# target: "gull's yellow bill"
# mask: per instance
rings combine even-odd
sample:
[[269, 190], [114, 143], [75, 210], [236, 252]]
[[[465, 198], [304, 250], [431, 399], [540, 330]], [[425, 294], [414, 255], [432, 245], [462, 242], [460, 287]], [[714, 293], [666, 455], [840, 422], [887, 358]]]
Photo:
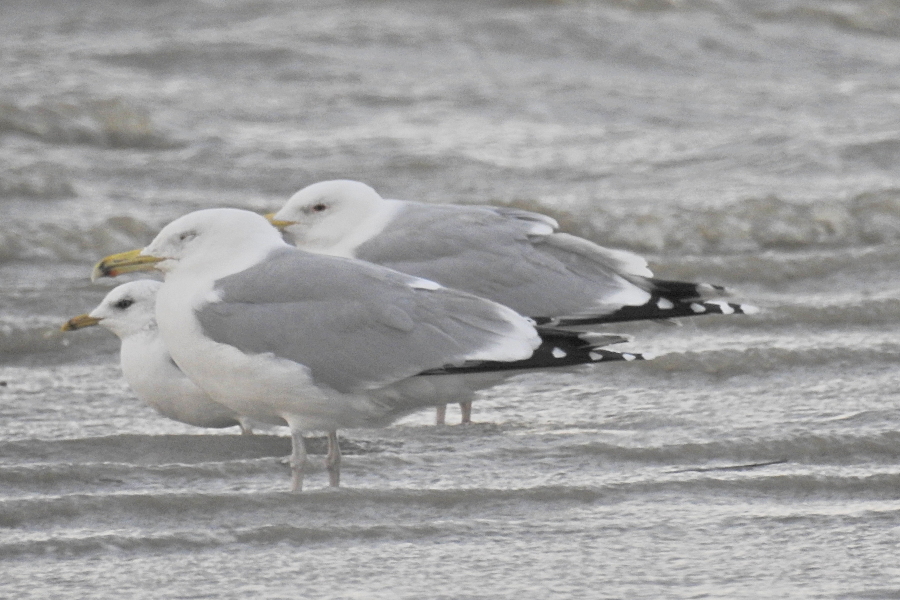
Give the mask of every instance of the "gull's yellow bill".
[[92, 326], [98, 325], [102, 319], [94, 317], [87, 314], [83, 314], [71, 318], [61, 326], [60, 330], [64, 332], [76, 330]]
[[141, 255], [142, 249], [138, 249], [108, 256], [104, 258], [95, 265], [91, 276], [92, 282], [103, 277], [115, 277], [130, 272], [147, 271], [155, 269], [156, 264], [162, 261], [163, 259], [156, 257]]
[[279, 220], [275, 218], [275, 213], [270, 213], [263, 215], [274, 227], [280, 231], [284, 231], [288, 227], [295, 224], [295, 221], [289, 221]]

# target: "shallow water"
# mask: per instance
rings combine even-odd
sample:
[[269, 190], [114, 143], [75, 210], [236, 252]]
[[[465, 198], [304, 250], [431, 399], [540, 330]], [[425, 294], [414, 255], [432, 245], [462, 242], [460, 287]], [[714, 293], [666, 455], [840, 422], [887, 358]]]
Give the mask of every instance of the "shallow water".
[[[0, 598], [112, 598], [900, 598], [900, 371], [900, 244], [900, 7], [889, 1], [614, 0], [586, 2], [319, 2], [7, 0], [0, 5], [0, 418]], [[434, 428], [428, 411], [384, 429], [344, 432], [343, 489], [327, 490], [320, 438], [311, 439], [313, 466], [303, 495], [289, 495], [284, 432], [205, 431], [165, 420], [137, 401], [119, 376], [116, 340], [107, 331], [56, 332], [65, 319], [93, 308], [113, 284], [89, 282], [90, 266], [105, 254], [143, 246], [168, 221], [197, 208], [223, 205], [272, 211], [303, 185], [337, 176], [361, 179], [389, 197], [464, 203], [503, 203], [546, 211], [572, 232], [645, 254], [658, 276], [721, 283], [764, 310], [756, 316], [700, 317], [673, 328], [653, 323], [616, 325], [635, 339], [625, 349], [657, 354], [656, 360], [524, 375], [484, 393], [475, 406], [475, 426]]]

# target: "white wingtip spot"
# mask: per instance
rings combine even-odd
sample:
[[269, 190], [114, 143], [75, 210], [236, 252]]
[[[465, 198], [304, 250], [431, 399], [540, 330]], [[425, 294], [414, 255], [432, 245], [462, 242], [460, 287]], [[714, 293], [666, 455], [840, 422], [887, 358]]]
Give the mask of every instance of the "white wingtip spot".
[[602, 361], [604, 358], [603, 354], [594, 352], [589, 352], [589, 357], [594, 361]]
[[553, 224], [547, 223], [534, 223], [530, 230], [528, 232], [529, 235], [538, 236], [544, 236], [551, 235], [558, 226], [554, 220]]
[[725, 315], [734, 314], [735, 310], [729, 303], [722, 301], [711, 301], [710, 304], [713, 304], [719, 307], [721, 311], [721, 313]]
[[621, 355], [625, 361], [633, 361], [637, 359], [635, 355], [627, 353], [622, 353], [622, 355]]
[[440, 289], [444, 286], [442, 286], [436, 282], [427, 279], [421, 278], [415, 278], [409, 282], [410, 288], [416, 289], [431, 290], [431, 291]]
[[707, 309], [703, 304], [697, 303], [691, 303], [690, 308], [696, 313], [703, 313], [707, 311]]
[[661, 298], [656, 302], [657, 307], [661, 310], [668, 310], [674, 308], [674, 303], [669, 300], [665, 298]]
[[741, 311], [745, 314], [750, 315], [758, 314], [760, 312], [760, 308], [753, 305], [745, 304], [740, 304]]
[[556, 358], [563, 358], [567, 356], [567, 354], [565, 351], [558, 347], [554, 347], [552, 351], [552, 355]]

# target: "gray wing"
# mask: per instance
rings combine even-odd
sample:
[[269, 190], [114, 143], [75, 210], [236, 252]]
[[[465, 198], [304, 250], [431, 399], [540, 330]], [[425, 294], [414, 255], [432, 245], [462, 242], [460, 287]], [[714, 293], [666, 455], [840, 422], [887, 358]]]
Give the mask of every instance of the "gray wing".
[[515, 356], [528, 357], [538, 339], [522, 341], [521, 324], [511, 323], [509, 310], [475, 296], [435, 286], [428, 282], [359, 261], [312, 254], [292, 248], [278, 250], [254, 267], [216, 281], [215, 289], [220, 300], [201, 307], [196, 313], [206, 336], [247, 353], [270, 353], [308, 366], [315, 381], [344, 393], [376, 387], [445, 365], [460, 364], [474, 356], [495, 353], [491, 349], [506, 341], [513, 344]]
[[360, 245], [355, 252], [356, 257], [488, 298], [512, 308], [522, 314], [538, 317], [604, 313], [613, 311], [625, 304], [642, 304], [650, 296], [630, 279], [633, 273], [650, 274], [643, 259], [632, 254], [605, 249], [580, 238], [554, 233], [556, 221], [544, 215], [506, 208], [442, 205], [408, 202], [379, 235]]

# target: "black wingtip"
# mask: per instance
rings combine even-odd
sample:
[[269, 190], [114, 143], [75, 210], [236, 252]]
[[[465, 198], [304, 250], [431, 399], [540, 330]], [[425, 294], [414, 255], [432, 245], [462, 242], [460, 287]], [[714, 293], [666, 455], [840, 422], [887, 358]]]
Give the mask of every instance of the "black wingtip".
[[651, 358], [648, 354], [611, 351], [600, 347], [629, 340], [624, 337], [611, 334], [601, 334], [552, 329], [539, 329], [542, 340], [541, 344], [528, 359], [508, 362], [484, 361], [456, 366], [449, 366], [424, 372], [423, 375], [478, 373], [557, 368], [602, 362], [647, 360]]
[[573, 327], [645, 320], [659, 320], [715, 314], [724, 315], [741, 314], [750, 315], [758, 313], [759, 309], [753, 305], [720, 301], [690, 301], [674, 303], [665, 298], [658, 297], [643, 305], [637, 306], [624, 306], [609, 314], [589, 317], [532, 318], [538, 326], [561, 327]]
[[729, 295], [729, 291], [723, 286], [715, 284], [677, 281], [654, 278], [647, 278], [646, 281], [649, 285], [648, 291], [655, 296], [661, 297], [673, 302], [681, 302], [695, 300], [702, 300]]

